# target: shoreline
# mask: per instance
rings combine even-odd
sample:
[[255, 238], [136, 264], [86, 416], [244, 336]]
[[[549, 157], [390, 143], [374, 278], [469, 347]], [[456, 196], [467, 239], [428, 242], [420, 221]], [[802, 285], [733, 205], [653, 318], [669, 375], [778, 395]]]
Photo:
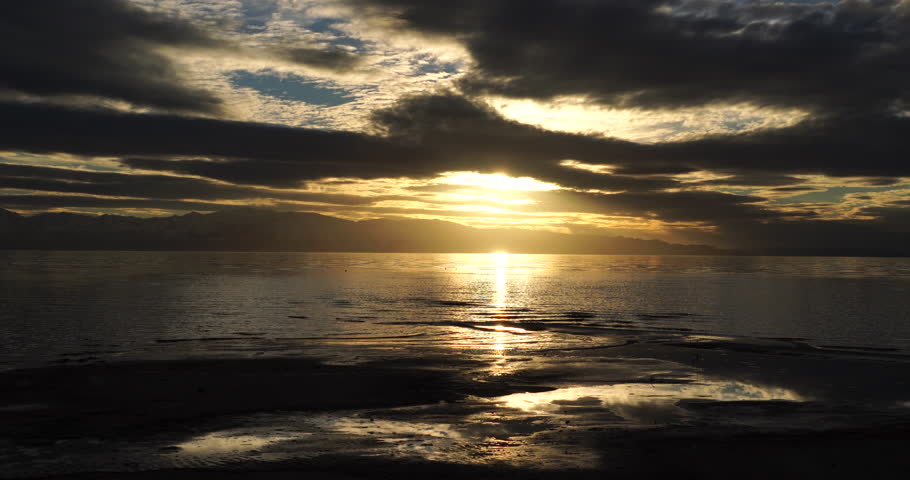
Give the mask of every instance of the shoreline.
[[[436, 251], [358, 250], [343, 251], [331, 250], [283, 250], [249, 249], [245, 250], [229, 249], [194, 248], [178, 249], [168, 248], [162, 249], [140, 248], [46, 248], [8, 247], [0, 246], [0, 252], [94, 252], [177, 253], [197, 254], [203, 253], [228, 254], [232, 253], [243, 254], [330, 254], [423, 255], [488, 255], [495, 253], [488, 250], [450, 251]], [[895, 252], [883, 252], [871, 251], [835, 253], [829, 252], [775, 252], [721, 250], [716, 253], [611, 253], [589, 252], [558, 252], [524, 251], [520, 250], [508, 251], [509, 254], [528, 256], [607, 256], [630, 257], [650, 256], [661, 257], [722, 257], [739, 258], [743, 257], [768, 258], [784, 257], [791, 258], [819, 258], [846, 259], [851, 258], [886, 259], [910, 259], [910, 254]]]
[[[6, 426], [0, 439], [2, 478], [203, 478], [282, 478], [303, 472], [332, 479], [383, 476], [418, 468], [435, 475], [445, 471], [453, 478], [506, 475], [535, 479], [558, 471], [581, 477], [608, 474], [616, 476], [681, 472], [702, 478], [717, 478], [753, 453], [763, 460], [752, 467], [767, 474], [774, 465], [835, 472], [866, 467], [879, 472], [907, 465], [896, 451], [910, 429], [910, 358], [883, 352], [844, 353], [782, 346], [785, 342], [712, 338], [690, 339], [682, 336], [658, 341], [631, 342], [606, 348], [540, 352], [536, 355], [429, 355], [423, 358], [377, 359], [350, 365], [330, 365], [311, 357], [283, 358], [148, 360], [57, 366], [0, 372], [0, 420]], [[818, 466], [829, 459], [839, 460], [838, 466]]]

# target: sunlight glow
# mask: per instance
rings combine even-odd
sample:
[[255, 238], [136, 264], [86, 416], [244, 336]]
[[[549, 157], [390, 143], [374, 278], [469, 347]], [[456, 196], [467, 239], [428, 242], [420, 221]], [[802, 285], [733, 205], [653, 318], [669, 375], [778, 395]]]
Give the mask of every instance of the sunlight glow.
[[487, 174], [476, 172], [446, 172], [440, 175], [438, 182], [444, 184], [486, 188], [490, 189], [499, 190], [538, 191], [547, 191], [559, 189], [558, 185], [551, 183], [543, 182], [530, 177], [512, 177], [501, 173], [491, 174]]
[[568, 168], [573, 168], [575, 169], [589, 171], [593, 173], [604, 174], [611, 174], [616, 167], [609, 165], [605, 165], [587, 164], [570, 159], [566, 159], [559, 162], [559, 165]]
[[702, 106], [668, 110], [619, 109], [600, 106], [584, 96], [564, 96], [547, 101], [508, 98], [495, 96], [487, 98], [491, 106], [508, 119], [550, 130], [590, 135], [598, 135], [644, 143], [688, 140], [711, 134], [735, 133], [789, 127], [808, 117], [808, 112], [793, 108], [776, 108], [759, 106], [746, 103]]
[[507, 284], [507, 272], [509, 260], [509, 254], [502, 251], [491, 253], [495, 263], [495, 277], [493, 287], [493, 297], [491, 303], [497, 309], [506, 308], [508, 299]]

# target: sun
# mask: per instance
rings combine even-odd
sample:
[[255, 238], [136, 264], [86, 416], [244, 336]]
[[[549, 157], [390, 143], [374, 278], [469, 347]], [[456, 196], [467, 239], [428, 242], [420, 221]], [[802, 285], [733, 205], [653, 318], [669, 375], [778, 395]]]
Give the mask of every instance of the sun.
[[436, 180], [440, 183], [444, 184], [497, 190], [516, 191], [547, 191], [559, 189], [558, 185], [538, 180], [531, 177], [513, 177], [500, 173], [489, 174], [476, 172], [445, 172]]

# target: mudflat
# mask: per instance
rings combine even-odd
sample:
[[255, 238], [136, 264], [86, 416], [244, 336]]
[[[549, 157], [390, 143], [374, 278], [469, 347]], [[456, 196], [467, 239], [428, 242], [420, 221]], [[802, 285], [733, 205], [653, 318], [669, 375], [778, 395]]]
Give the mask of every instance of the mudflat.
[[419, 358], [399, 357], [339, 365], [305, 357], [267, 358], [209, 358], [107, 362], [13, 370], [0, 373], [0, 475], [4, 478], [316, 478], [382, 478], [415, 474], [448, 478], [550, 478], [557, 474], [572, 478], [671, 474], [678, 478], [758, 478], [781, 473], [862, 475], [868, 478], [890, 478], [910, 465], [902, 452], [910, 427], [910, 359], [893, 352], [817, 348], [787, 339], [762, 340], [712, 337], [667, 336], [597, 347], [554, 350], [536, 356], [442, 355], [431, 351]]

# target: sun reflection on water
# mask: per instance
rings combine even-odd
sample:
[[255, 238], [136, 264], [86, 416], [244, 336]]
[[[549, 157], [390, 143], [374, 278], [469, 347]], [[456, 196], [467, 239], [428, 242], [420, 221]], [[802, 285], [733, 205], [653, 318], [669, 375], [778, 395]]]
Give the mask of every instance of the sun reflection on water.
[[[494, 313], [503, 313], [508, 306], [508, 283], [507, 278], [509, 263], [509, 253], [500, 251], [491, 254], [495, 265], [495, 271], [492, 289], [491, 305]], [[508, 360], [506, 356], [508, 343], [512, 340], [508, 337], [513, 333], [502, 326], [485, 326], [481, 325], [477, 328], [490, 331], [488, 338], [491, 346], [492, 365], [490, 373], [495, 376], [504, 375], [511, 371], [508, 365]]]
[[493, 296], [491, 302], [494, 309], [500, 310], [508, 307], [508, 291], [507, 276], [509, 264], [509, 254], [505, 252], [495, 252], [491, 254], [495, 263], [495, 274], [493, 286]]
[[[613, 336], [601, 335], [594, 338], [579, 334], [563, 332], [557, 329], [560, 318], [551, 314], [541, 314], [534, 306], [535, 278], [548, 268], [545, 256], [514, 254], [498, 251], [482, 256], [460, 257], [452, 258], [457, 262], [463, 261], [459, 275], [467, 295], [456, 300], [467, 305], [463, 316], [453, 325], [446, 325], [449, 329], [445, 336], [447, 347], [457, 350], [487, 364], [486, 373], [493, 376], [508, 375], [520, 367], [521, 361], [537, 351], [563, 347], [578, 347], [613, 346], [625, 342]], [[552, 322], [553, 330], [549, 324], [543, 322]]]
[[482, 325], [478, 325], [474, 327], [482, 330], [488, 330], [496, 332], [500, 332], [516, 334], [529, 334], [533, 332], [522, 328], [516, 327], [511, 327], [498, 325], [490, 326]]

